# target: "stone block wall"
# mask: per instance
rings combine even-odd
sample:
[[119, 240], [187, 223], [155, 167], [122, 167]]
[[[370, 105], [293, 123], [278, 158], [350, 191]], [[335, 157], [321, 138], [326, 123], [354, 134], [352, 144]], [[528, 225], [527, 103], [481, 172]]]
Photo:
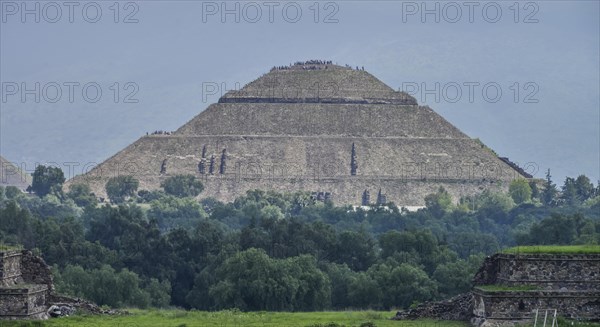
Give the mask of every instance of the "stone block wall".
[[590, 291], [578, 291], [574, 292], [568, 291], [486, 291], [478, 288], [474, 288], [473, 293], [475, 302], [473, 312], [475, 319], [480, 318], [487, 320], [502, 320], [506, 321], [517, 320], [528, 320], [534, 317], [536, 309], [556, 309], [559, 315], [565, 317], [575, 319], [600, 319], [600, 296], [598, 292]]
[[[504, 325], [530, 321], [533, 317], [536, 309], [556, 309], [559, 315], [567, 318], [593, 320], [600, 320], [600, 254], [524, 254], [498, 254], [487, 258], [473, 280], [474, 287], [472, 292], [474, 299], [474, 306], [472, 323], [477, 326]], [[481, 288], [482, 285], [490, 285], [501, 286], [508, 290], [492, 290]], [[532, 288], [524, 291], [523, 288]]]
[[9, 251], [5, 252], [0, 252], [0, 287], [5, 286], [12, 286], [23, 282], [21, 275], [21, 256], [20, 252], [14, 251]]
[[[109, 178], [120, 175], [132, 175], [140, 181], [140, 189], [154, 190], [160, 187], [161, 179], [178, 174], [194, 174], [204, 183], [205, 189], [199, 197], [211, 196], [223, 201], [232, 201], [249, 190], [258, 189], [285, 192], [303, 191], [314, 192], [330, 192], [334, 203], [341, 205], [361, 205], [361, 196], [366, 188], [374, 194], [381, 188], [387, 199], [398, 205], [424, 205], [424, 197], [442, 186], [458, 201], [459, 197], [481, 193], [486, 189], [497, 191], [506, 191], [511, 180], [519, 177], [514, 170], [491, 154], [480, 151], [480, 147], [475, 141], [468, 139], [433, 139], [314, 137], [232, 136], [150, 136], [142, 138], [89, 172], [70, 180], [68, 184], [88, 183], [96, 195], [105, 197], [105, 184]], [[204, 146], [207, 150], [207, 159], [214, 155], [217, 159], [225, 148], [227, 153], [227, 172], [201, 175], [198, 168]], [[358, 168], [355, 176], [351, 175], [351, 150], [355, 143]]]
[[473, 285], [486, 285], [497, 284], [510, 286], [529, 285], [546, 290], [558, 290], [562, 289], [575, 290], [600, 290], [600, 255], [596, 254], [496, 254], [487, 258], [473, 279]]
[[47, 307], [46, 303], [47, 289], [46, 285], [21, 284], [16, 286], [4, 288], [0, 288], [0, 319], [21, 319], [25, 318], [34, 319], [42, 319], [46, 317], [46, 313]]
[[[500, 253], [486, 258], [473, 279], [473, 288], [471, 292], [457, 296], [447, 301], [424, 303], [413, 309], [397, 313], [395, 320], [429, 318], [447, 320], [470, 320], [471, 324], [478, 327], [493, 327], [532, 323], [536, 310], [556, 309], [559, 316], [575, 319], [600, 321], [600, 290], [598, 286], [600, 271], [600, 254], [504, 254]], [[482, 285], [494, 285], [485, 289]]]
[[498, 262], [497, 283], [510, 286], [515, 285], [532, 285], [544, 289], [595, 290], [600, 291], [600, 256], [596, 255], [572, 254], [574, 255], [563, 254], [559, 255], [545, 254], [528, 254], [524, 255], [514, 254], [502, 254], [498, 256]]
[[22, 251], [12, 251], [0, 252], [0, 319], [43, 319], [47, 317], [46, 311], [48, 307], [48, 300], [54, 289], [52, 277], [50, 270], [42, 258], [34, 255], [31, 251], [24, 250]]
[[54, 288], [53, 279], [50, 268], [41, 257], [35, 256], [32, 252], [28, 250], [23, 250], [21, 258], [21, 274], [22, 278], [25, 283], [34, 284], [41, 284], [46, 285], [48, 292], [53, 292]]

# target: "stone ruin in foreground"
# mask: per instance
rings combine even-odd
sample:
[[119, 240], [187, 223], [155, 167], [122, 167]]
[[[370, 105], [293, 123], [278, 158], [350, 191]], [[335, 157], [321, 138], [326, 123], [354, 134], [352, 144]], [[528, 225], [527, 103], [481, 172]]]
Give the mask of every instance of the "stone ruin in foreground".
[[[398, 313], [394, 319], [398, 320], [426, 318], [470, 321], [475, 327], [506, 326], [531, 323], [534, 318], [535, 310], [556, 309], [558, 315], [572, 319], [593, 320], [600, 321], [600, 254], [497, 254], [486, 259], [474, 278], [472, 291], [455, 297], [447, 301], [424, 303], [413, 309]], [[0, 319], [46, 319], [52, 305], [61, 310], [66, 307], [68, 311], [83, 310], [92, 313], [115, 313], [110, 311], [103, 311], [93, 304], [83, 300], [61, 296], [55, 293], [50, 269], [41, 258], [33, 255], [31, 251], [0, 251]]]
[[600, 254], [530, 254], [526, 253], [508, 254], [501, 253], [487, 258], [482, 266], [474, 277], [472, 291], [441, 302], [424, 303], [413, 309], [398, 313], [394, 319], [399, 320], [425, 318], [448, 320], [468, 320], [475, 326], [512, 326], [518, 324], [533, 324], [538, 309], [538, 327], [543, 324], [546, 310], [549, 309], [546, 326], [551, 326], [555, 309], [558, 315], [570, 319], [600, 321]]
[[70, 314], [77, 310], [95, 314], [102, 313], [113, 313], [110, 311], [104, 312], [97, 306], [87, 301], [60, 295], [55, 292], [50, 268], [41, 257], [33, 255], [32, 251], [24, 250], [0, 251], [0, 320], [27, 319], [46, 319], [50, 316], [58, 316]]
[[7, 251], [5, 252], [0, 252], [0, 318], [7, 319], [21, 319], [25, 318], [40, 319], [47, 318], [47, 305], [50, 295], [53, 290], [53, 284], [49, 267], [45, 264], [41, 258], [32, 255], [30, 251]]
[[231, 201], [253, 189], [283, 192], [306, 191], [329, 198], [337, 204], [364, 205], [377, 194], [379, 201], [393, 202], [399, 206], [424, 206], [424, 196], [436, 192], [441, 185], [456, 199], [488, 190], [506, 190], [513, 179], [532, 177], [506, 158], [500, 158], [476, 140], [469, 137], [428, 107], [419, 105], [412, 96], [394, 90], [364, 70], [335, 65], [324, 61], [311, 61], [276, 68], [240, 89], [227, 92], [220, 99], [174, 132], [158, 132], [146, 135], [86, 173], [66, 183], [88, 183], [97, 196], [106, 197], [105, 186], [108, 178], [119, 175], [132, 175], [140, 181], [139, 189], [156, 190], [165, 178], [178, 174], [194, 174], [204, 183], [206, 189], [198, 197], [213, 197], [222, 201]]

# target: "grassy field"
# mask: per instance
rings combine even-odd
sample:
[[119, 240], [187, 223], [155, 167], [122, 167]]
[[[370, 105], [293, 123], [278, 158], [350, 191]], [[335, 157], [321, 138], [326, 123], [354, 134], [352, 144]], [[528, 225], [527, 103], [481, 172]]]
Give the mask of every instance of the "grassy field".
[[[342, 327], [366, 326], [373, 327], [467, 327], [468, 323], [462, 322], [426, 320], [408, 321], [393, 321], [389, 319], [394, 316], [396, 312], [364, 311], [314, 312], [299, 313], [277, 312], [250, 312], [246, 313], [235, 311], [204, 312], [200, 311], [168, 310], [130, 310], [131, 314], [122, 316], [79, 316], [51, 319], [46, 321], [24, 322], [14, 322], [0, 321], [0, 326], [68, 326], [99, 327], [104, 326], [109, 327], [144, 327], [148, 326], [165, 327], [234, 327], [242, 326], [281, 327], [293, 326], [306, 327]], [[371, 321], [372, 325], [364, 324]]]
[[544, 254], [586, 254], [593, 253], [597, 254], [600, 253], [600, 245], [572, 245], [568, 246], [546, 245], [535, 245], [533, 246], [519, 246], [506, 249], [501, 252], [506, 253], [521, 253]]

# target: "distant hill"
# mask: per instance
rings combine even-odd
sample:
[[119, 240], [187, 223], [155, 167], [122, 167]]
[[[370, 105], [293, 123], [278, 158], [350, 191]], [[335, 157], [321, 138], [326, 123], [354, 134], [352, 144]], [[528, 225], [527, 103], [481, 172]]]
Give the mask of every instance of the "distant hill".
[[1, 156], [0, 157], [0, 186], [6, 187], [7, 186], [15, 186], [24, 191], [32, 184], [32, 179], [31, 175], [27, 173], [22, 171], [15, 163], [13, 163]]

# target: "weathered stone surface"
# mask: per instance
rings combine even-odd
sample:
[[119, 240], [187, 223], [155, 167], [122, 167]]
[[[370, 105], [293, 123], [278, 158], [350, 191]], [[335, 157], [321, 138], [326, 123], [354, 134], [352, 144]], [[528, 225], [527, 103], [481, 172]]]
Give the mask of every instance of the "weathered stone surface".
[[21, 256], [19, 252], [15, 251], [8, 252], [0, 252], [0, 287], [6, 286], [10, 287], [23, 282], [21, 275]]
[[[0, 319], [47, 319], [51, 310], [53, 316], [61, 316], [73, 313], [75, 309], [95, 314], [104, 313], [114, 313], [102, 310], [96, 305], [88, 301], [59, 295], [54, 292], [54, 286], [50, 268], [41, 257], [36, 256], [29, 250], [13, 251], [0, 252], [0, 288]], [[54, 305], [59, 309], [47, 310]]]
[[464, 293], [445, 301], [434, 302], [430, 302], [418, 305], [416, 308], [405, 311], [399, 311], [393, 320], [418, 319], [424, 318], [446, 320], [459, 320], [466, 321], [471, 319], [473, 315], [474, 301], [472, 293]]
[[573, 255], [565, 254], [558, 255], [550, 254], [528, 254], [524, 255], [512, 254], [499, 254], [498, 261], [497, 282], [503, 285], [513, 286], [514, 285], [532, 285], [545, 290], [558, 290], [562, 289], [573, 290], [595, 290], [600, 292], [600, 255], [571, 254]]
[[[214, 197], [222, 201], [230, 201], [252, 189], [274, 190], [282, 192], [305, 191], [330, 193], [336, 204], [360, 205], [362, 192], [367, 189], [373, 194], [381, 189], [387, 200], [402, 206], [422, 206], [426, 195], [444, 186], [454, 198], [479, 193], [486, 189], [506, 190], [510, 181], [523, 175], [466, 135], [428, 107], [418, 106], [414, 98], [392, 89], [367, 72], [334, 65], [303, 66], [298, 65], [283, 69], [275, 69], [237, 91], [230, 92], [173, 133], [145, 136], [96, 167], [87, 174], [69, 181], [66, 186], [79, 182], [88, 183], [97, 196], [105, 196], [105, 183], [111, 177], [118, 175], [132, 175], [140, 180], [140, 189], [158, 189], [163, 179], [178, 174], [196, 174], [206, 186], [200, 197]], [[216, 162], [219, 157], [226, 158], [226, 166]], [[168, 169], [162, 169], [164, 160], [168, 160]], [[353, 143], [356, 153], [352, 156]]]
[[589, 320], [594, 319], [600, 319], [600, 294], [596, 291], [561, 291], [557, 290], [547, 291], [486, 291], [475, 287], [472, 292], [475, 300], [473, 313], [475, 320], [531, 320], [534, 316], [536, 309], [557, 309], [559, 315], [568, 318]]
[[379, 103], [416, 104], [415, 99], [406, 93], [395, 91], [364, 70], [355, 70], [351, 68], [334, 65], [312, 66], [318, 69], [303, 69], [303, 65], [292, 65], [288, 70], [273, 70], [250, 83], [240, 90], [229, 92], [220, 99], [219, 103], [237, 102], [260, 102], [293, 103], [297, 102], [308, 103], [316, 102], [325, 103]]
[[48, 292], [53, 292], [54, 288], [53, 279], [50, 268], [41, 257], [34, 255], [31, 251], [27, 250], [23, 250], [21, 257], [21, 275], [25, 283], [38, 284], [42, 284], [46, 285]]
[[476, 273], [471, 283], [476, 286], [479, 285], [489, 285], [496, 284], [499, 267], [499, 262], [498, 257], [499, 259], [500, 254], [493, 254], [495, 255], [486, 257], [482, 265]]
[[[600, 254], [496, 254], [487, 258], [473, 278], [474, 287], [472, 292], [458, 296], [447, 301], [422, 304], [414, 309], [398, 313], [394, 319], [406, 319], [429, 318], [458, 320], [470, 320], [473, 325], [479, 327], [508, 326], [530, 323], [535, 314], [535, 310], [556, 309], [559, 315], [568, 318], [590, 320], [600, 320], [600, 287], [599, 289]], [[510, 290], [490, 290], [482, 285], [495, 285], [498, 289], [507, 288]], [[465, 311], [465, 306], [459, 303], [466, 303], [465, 298], [470, 300], [470, 310]], [[532, 290], [522, 290], [525, 287]]]
[[46, 313], [46, 304], [47, 286], [38, 284], [20, 284], [10, 287], [0, 287], [0, 319], [43, 319], [47, 318]]
[[[559, 315], [567, 318], [593, 320], [600, 320], [600, 255], [596, 254], [497, 254], [486, 259], [482, 267], [475, 276], [473, 294], [475, 301], [472, 323], [477, 326], [498, 325], [505, 325], [512, 324], [516, 321], [530, 321], [534, 316], [534, 309], [556, 309]], [[493, 284], [517, 288], [512, 291], [489, 291], [476, 286]], [[517, 287], [531, 286], [534, 290], [518, 291]]]

